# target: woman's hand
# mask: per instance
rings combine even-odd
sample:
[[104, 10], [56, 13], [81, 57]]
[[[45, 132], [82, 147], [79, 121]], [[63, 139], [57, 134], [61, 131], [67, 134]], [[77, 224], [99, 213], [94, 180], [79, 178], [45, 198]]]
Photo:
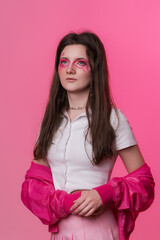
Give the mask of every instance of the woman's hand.
[[102, 206], [97, 209], [93, 214], [88, 217], [88, 218], [93, 219], [98, 217], [108, 209], [109, 204], [106, 204]]
[[92, 215], [97, 210], [102, 206], [102, 201], [97, 191], [95, 190], [90, 190], [88, 191], [82, 191], [81, 196], [76, 200], [74, 205], [73, 205], [71, 209], [73, 214], [76, 214], [80, 216], [88, 217]]

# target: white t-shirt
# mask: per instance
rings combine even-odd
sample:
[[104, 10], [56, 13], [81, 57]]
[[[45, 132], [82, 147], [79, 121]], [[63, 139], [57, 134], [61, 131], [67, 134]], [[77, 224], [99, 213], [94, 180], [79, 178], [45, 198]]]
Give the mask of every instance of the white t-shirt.
[[[61, 124], [54, 137], [52, 141], [52, 144], [49, 149], [47, 157], [52, 173], [55, 189], [63, 190], [70, 193], [75, 190], [82, 189], [91, 189], [100, 185], [107, 183], [110, 178], [113, 167], [117, 156], [109, 159], [103, 159], [99, 165], [93, 166], [90, 159], [92, 158], [92, 147], [89, 141], [85, 142], [85, 138], [86, 130], [88, 126], [88, 121], [87, 116], [85, 112], [76, 117], [71, 123], [67, 112], [64, 113], [67, 119], [64, 117]], [[117, 110], [119, 118], [119, 124], [114, 108], [111, 113], [111, 117], [110, 120], [116, 134], [115, 145], [117, 150], [123, 149], [138, 144], [133, 134], [132, 130], [128, 121], [122, 112], [118, 108]]]

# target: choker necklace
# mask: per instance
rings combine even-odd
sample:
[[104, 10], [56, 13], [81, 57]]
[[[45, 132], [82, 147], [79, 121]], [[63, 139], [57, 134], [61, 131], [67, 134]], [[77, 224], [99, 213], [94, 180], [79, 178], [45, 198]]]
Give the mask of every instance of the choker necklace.
[[87, 107], [82, 107], [84, 108], [80, 107], [76, 107], [78, 108], [73, 107], [69, 107], [70, 110], [82, 110], [86, 108]]

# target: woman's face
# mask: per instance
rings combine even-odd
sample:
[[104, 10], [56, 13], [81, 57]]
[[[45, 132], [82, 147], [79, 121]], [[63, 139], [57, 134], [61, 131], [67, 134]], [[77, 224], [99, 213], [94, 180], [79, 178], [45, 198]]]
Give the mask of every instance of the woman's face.
[[79, 44], [75, 44], [73, 45], [69, 45], [64, 48], [61, 54], [59, 62], [58, 71], [60, 79], [61, 84], [63, 88], [67, 90], [67, 92], [78, 93], [88, 90], [89, 92], [89, 88], [91, 80], [91, 68], [90, 66], [88, 57], [86, 53], [86, 47], [83, 45]]

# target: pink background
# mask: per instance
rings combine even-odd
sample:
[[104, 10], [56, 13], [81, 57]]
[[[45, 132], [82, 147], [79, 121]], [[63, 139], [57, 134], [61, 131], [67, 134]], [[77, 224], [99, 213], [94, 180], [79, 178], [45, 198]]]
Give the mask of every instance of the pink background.
[[[112, 1], [106, 0], [93, 1], [89, 0], [74, 1], [32, 0], [0, 0], [0, 27], [1, 31], [0, 44], [0, 105], [1, 112], [0, 123], [0, 154], [1, 158], [0, 179], [1, 198], [0, 211], [0, 239], [7, 240], [11, 239], [22, 240], [49, 239], [49, 234], [46, 227], [40, 221], [25, 208], [20, 199], [21, 184], [32, 159], [32, 151], [45, 107], [52, 74], [56, 47], [60, 39], [70, 31], [90, 30], [98, 34], [105, 46], [108, 60], [112, 90], [118, 106], [126, 115], [133, 129], [146, 162], [150, 165], [156, 182], [156, 188], [159, 188], [159, 170], [160, 166], [159, 153], [160, 143], [159, 132], [160, 114], [159, 110], [160, 98], [160, 33], [159, 29], [160, 23], [160, 2], [155, 0], [151, 1], [147, 0], [116, 0]], [[141, 213], [136, 223], [135, 231], [131, 236], [131, 240], [141, 240], [160, 239], [160, 229], [159, 225], [160, 213], [159, 191], [157, 191], [155, 201], [148, 211]], [[118, 160], [114, 170], [113, 176], [126, 174], [123, 164]]]

